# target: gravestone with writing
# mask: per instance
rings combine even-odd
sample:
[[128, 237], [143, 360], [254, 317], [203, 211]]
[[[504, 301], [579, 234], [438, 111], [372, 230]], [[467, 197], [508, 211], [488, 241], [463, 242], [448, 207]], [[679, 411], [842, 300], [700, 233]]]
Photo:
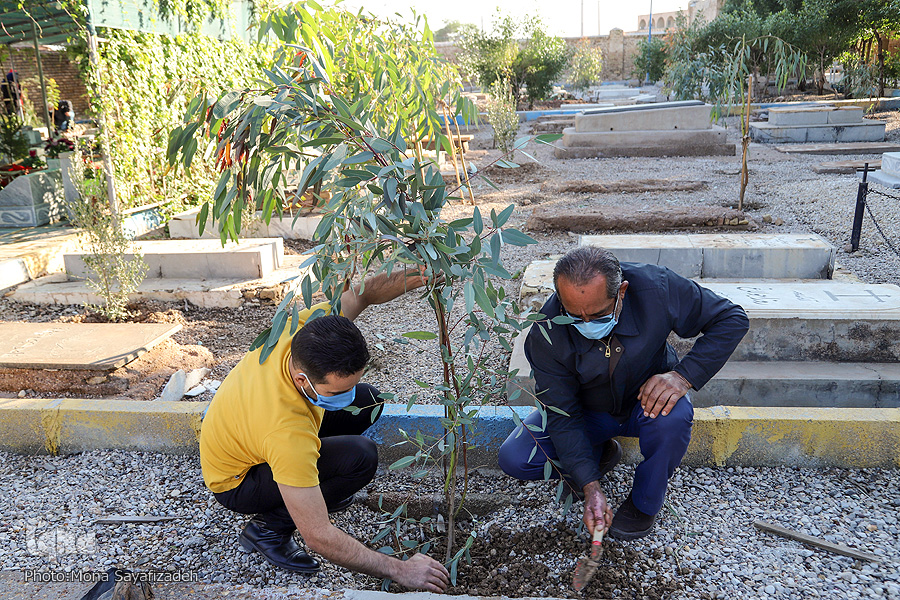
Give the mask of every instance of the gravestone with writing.
[[179, 324], [122, 323], [117, 324], [47, 323], [0, 322], [0, 367], [11, 368], [85, 370], [113, 370], [135, 359], [182, 328]]

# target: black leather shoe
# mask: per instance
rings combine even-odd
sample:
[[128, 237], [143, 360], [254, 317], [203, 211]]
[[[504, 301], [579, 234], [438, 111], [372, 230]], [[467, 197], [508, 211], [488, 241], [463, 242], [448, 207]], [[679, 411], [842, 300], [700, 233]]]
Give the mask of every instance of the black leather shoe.
[[337, 502], [334, 506], [328, 507], [328, 513], [333, 514], [341, 512], [347, 509], [354, 503], [355, 499], [355, 494]]
[[291, 532], [286, 533], [269, 529], [261, 519], [253, 518], [245, 527], [239, 538], [240, 545], [249, 552], [258, 551], [270, 564], [283, 569], [303, 573], [316, 573], [320, 567], [318, 562], [301, 549], [294, 540]]
[[633, 502], [630, 494], [615, 513], [612, 524], [609, 529], [609, 535], [614, 538], [622, 540], [632, 540], [641, 538], [651, 533], [654, 528], [656, 516], [646, 514], [637, 509]]
[[621, 445], [615, 439], [610, 439], [605, 444], [598, 464], [600, 471], [600, 476], [602, 477], [610, 471], [620, 462], [623, 453]]

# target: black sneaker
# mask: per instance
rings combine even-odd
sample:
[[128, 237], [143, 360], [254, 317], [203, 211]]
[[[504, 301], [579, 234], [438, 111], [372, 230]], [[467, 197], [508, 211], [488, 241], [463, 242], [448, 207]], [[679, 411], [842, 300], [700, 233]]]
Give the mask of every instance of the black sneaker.
[[656, 516], [646, 514], [637, 509], [633, 502], [630, 494], [616, 512], [608, 533], [611, 537], [622, 540], [632, 540], [644, 537], [652, 532], [654, 528]]

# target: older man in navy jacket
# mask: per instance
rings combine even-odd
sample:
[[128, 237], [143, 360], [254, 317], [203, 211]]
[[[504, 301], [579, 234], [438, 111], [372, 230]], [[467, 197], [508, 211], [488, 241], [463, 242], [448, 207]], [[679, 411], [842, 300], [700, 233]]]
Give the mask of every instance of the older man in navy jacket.
[[[542, 479], [547, 459], [558, 460], [570, 485], [585, 499], [583, 520], [589, 532], [600, 526], [619, 539], [635, 539], [650, 534], [665, 497], [668, 480], [687, 451], [694, 412], [687, 391], [701, 388], [726, 362], [747, 331], [750, 323], [742, 308], [666, 268], [636, 263], [621, 263], [604, 248], [581, 247], [567, 253], [554, 267], [555, 292], [540, 310], [548, 319], [536, 323], [526, 339], [525, 351], [534, 373], [538, 400], [565, 413], [547, 410], [546, 427], [542, 429], [542, 415], [536, 410], [506, 440], [500, 450], [500, 466], [508, 475], [525, 480]], [[598, 480], [620, 460], [622, 451], [614, 436], [638, 437], [643, 460], [636, 468], [632, 490], [613, 516]], [[672, 331], [685, 339], [700, 335], [690, 352], [680, 360], [666, 339]], [[572, 320], [558, 319], [555, 325], [550, 320], [561, 315]]]

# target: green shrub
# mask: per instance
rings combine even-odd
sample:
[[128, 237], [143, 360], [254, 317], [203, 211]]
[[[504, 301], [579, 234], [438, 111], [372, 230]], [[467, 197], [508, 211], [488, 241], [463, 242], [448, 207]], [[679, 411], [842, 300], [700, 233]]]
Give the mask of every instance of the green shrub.
[[601, 49], [593, 46], [590, 41], [586, 39], [581, 39], [576, 45], [570, 61], [570, 81], [576, 89], [584, 90], [600, 81], [602, 66], [602, 53]]
[[93, 275], [86, 282], [104, 301], [99, 305], [85, 303], [86, 307], [99, 313], [111, 321], [120, 321], [130, 316], [127, 307], [130, 294], [137, 290], [147, 271], [147, 266], [140, 254], [123, 232], [116, 216], [112, 214], [109, 208], [105, 179], [86, 167], [82, 153], [76, 149], [71, 158], [70, 175], [78, 193], [77, 199], [67, 203], [70, 222], [81, 230], [81, 234], [87, 239], [89, 251], [84, 257], [84, 262]]
[[660, 37], [656, 37], [649, 40], [641, 40], [639, 43], [638, 52], [634, 60], [633, 75], [641, 80], [648, 79], [653, 82], [659, 81], [663, 78], [665, 71], [667, 55], [667, 45], [665, 40]]
[[485, 33], [472, 26], [464, 28], [461, 33], [461, 48], [460, 61], [465, 71], [486, 90], [498, 79], [510, 79], [515, 94], [525, 89], [524, 96], [532, 106], [535, 101], [546, 99], [552, 91], [552, 84], [560, 78], [569, 63], [569, 51], [563, 39], [546, 34], [543, 22], [537, 17], [528, 17], [520, 22], [509, 16], [503, 17], [498, 11], [491, 33]]
[[487, 107], [488, 118], [493, 128], [495, 145], [505, 154], [510, 152], [518, 132], [519, 120], [516, 111], [516, 100], [512, 93], [508, 80], [500, 79], [490, 85]]
[[11, 163], [27, 157], [29, 153], [30, 145], [28, 140], [21, 131], [23, 124], [16, 114], [0, 114], [0, 160]]

